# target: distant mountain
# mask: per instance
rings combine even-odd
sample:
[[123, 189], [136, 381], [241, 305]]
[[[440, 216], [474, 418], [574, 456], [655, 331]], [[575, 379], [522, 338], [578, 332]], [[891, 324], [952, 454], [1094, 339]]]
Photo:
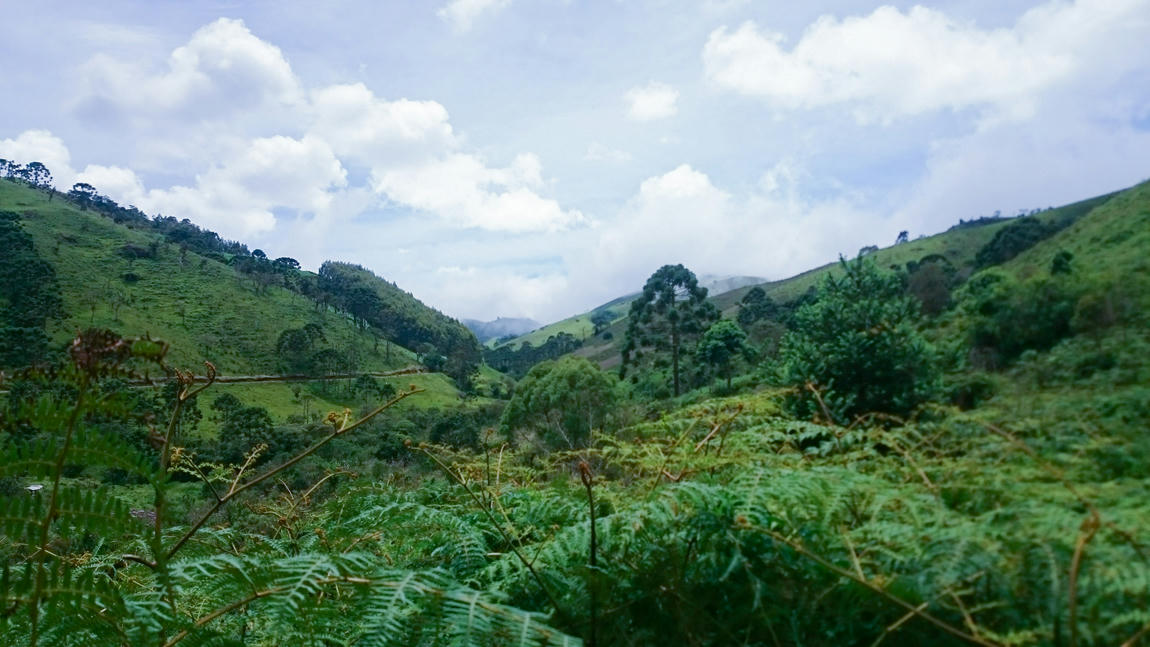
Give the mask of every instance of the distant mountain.
[[714, 296], [740, 288], [767, 282], [767, 278], [751, 276], [723, 276], [707, 274], [697, 276], [699, 285], [708, 289], [709, 296]]
[[486, 322], [469, 319], [462, 320], [463, 324], [473, 332], [481, 343], [507, 336], [518, 336], [536, 329], [542, 325], [538, 322], [528, 318], [510, 318], [500, 317], [495, 320]]

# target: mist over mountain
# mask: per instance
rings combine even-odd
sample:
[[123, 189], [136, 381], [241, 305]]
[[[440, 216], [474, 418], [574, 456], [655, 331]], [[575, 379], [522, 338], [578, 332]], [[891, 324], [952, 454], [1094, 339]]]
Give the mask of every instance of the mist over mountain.
[[471, 319], [464, 319], [460, 321], [473, 332], [481, 343], [494, 339], [507, 336], [518, 336], [540, 327], [541, 323], [529, 318], [514, 318], [500, 317], [491, 321], [482, 321]]

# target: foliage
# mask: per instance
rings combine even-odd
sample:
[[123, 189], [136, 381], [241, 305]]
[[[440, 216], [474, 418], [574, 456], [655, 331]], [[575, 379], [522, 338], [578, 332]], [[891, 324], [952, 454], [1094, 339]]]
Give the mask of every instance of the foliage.
[[32, 239], [22, 227], [20, 215], [0, 210], [0, 277], [0, 369], [21, 367], [47, 360], [48, 340], [45, 330], [48, 321], [63, 315], [61, 298], [54, 270], [37, 252]]
[[932, 317], [939, 315], [951, 306], [951, 292], [957, 281], [957, 271], [944, 256], [931, 255], [913, 264], [908, 264], [907, 292], [917, 300], [923, 313]]
[[761, 286], [753, 286], [743, 297], [738, 304], [739, 308], [737, 318], [739, 324], [746, 328], [764, 319], [776, 319], [779, 315], [779, 306], [766, 293]]
[[583, 344], [571, 334], [561, 332], [547, 338], [543, 344], [535, 346], [529, 341], [524, 341], [517, 348], [513, 345], [506, 345], [484, 350], [484, 359], [492, 367], [517, 379], [524, 377], [531, 368], [540, 362], [556, 359], [578, 349]]
[[324, 303], [329, 303], [346, 311], [365, 326], [370, 325], [384, 332], [387, 337], [408, 348], [414, 348], [423, 343], [429, 344], [436, 349], [436, 353], [445, 357], [444, 371], [462, 386], [469, 383], [482, 359], [481, 348], [473, 333], [457, 321], [425, 306], [409, 294], [379, 278], [364, 268], [356, 265], [328, 261], [321, 266], [313, 297]]
[[1032, 216], [1026, 216], [1015, 220], [999, 231], [995, 235], [986, 245], [979, 250], [976, 256], [976, 265], [981, 268], [1004, 263], [1044, 239], [1056, 233], [1056, 227]]
[[901, 280], [894, 274], [881, 272], [873, 263], [860, 258], [850, 262], [841, 260], [842, 276], [828, 276], [820, 287], [816, 301], [796, 311], [792, 330], [783, 340], [779, 369], [784, 383], [798, 391], [794, 401], [796, 412], [808, 416], [819, 411], [819, 404], [809, 389], [819, 390], [830, 415], [838, 419], [851, 419], [859, 415], [877, 412], [905, 415], [932, 397], [938, 386], [938, 371], [935, 366], [932, 347], [916, 329], [917, 306], [903, 292]]
[[665, 265], [649, 277], [640, 296], [631, 305], [624, 349], [621, 376], [626, 368], [636, 366], [643, 358], [645, 348], [657, 355], [666, 353], [670, 355], [673, 392], [676, 397], [681, 393], [680, 361], [684, 344], [690, 346], [719, 315], [715, 306], [706, 300], [707, 289], [699, 286], [695, 275], [682, 265]]
[[734, 321], [723, 319], [711, 325], [703, 335], [696, 349], [696, 354], [700, 362], [711, 369], [717, 375], [724, 378], [729, 389], [736, 362], [740, 357], [749, 362], [754, 358], [754, 350], [746, 343], [747, 335]]
[[[182, 448], [176, 424], [168, 426], [157, 458], [143, 456], [115, 436], [90, 428], [89, 419], [125, 413], [118, 397], [96, 398], [90, 391], [104, 380], [132, 378], [131, 362], [162, 363], [166, 346], [148, 339], [122, 339], [105, 331], [89, 331], [78, 337], [70, 348], [71, 363], [55, 374], [74, 391], [70, 401], [48, 395], [27, 404], [38, 433], [26, 442], [6, 441], [0, 449], [0, 477], [36, 478], [48, 483], [42, 494], [7, 496], [0, 500], [0, 542], [5, 558], [0, 579], [0, 642], [15, 645], [159, 644], [316, 644], [335, 640], [367, 644], [563, 644], [563, 636], [543, 625], [540, 616], [502, 605], [496, 597], [467, 587], [439, 569], [388, 568], [377, 554], [327, 545], [317, 539], [302, 543], [294, 510], [307, 503], [289, 494], [285, 505], [260, 506], [255, 511], [277, 517], [284, 532], [249, 534], [205, 527], [226, 504], [365, 423], [395, 402], [388, 402], [359, 420], [334, 416], [325, 434], [277, 466], [254, 472], [250, 452], [242, 465], [232, 467], [197, 464]], [[115, 467], [138, 475], [152, 492], [151, 509], [135, 510], [107, 488], [96, 490], [62, 479], [66, 464]], [[196, 473], [212, 493], [211, 504], [188, 526], [181, 527], [173, 509], [177, 474]], [[193, 388], [190, 374], [176, 372], [178, 390], [172, 420], [178, 420], [182, 405], [205, 387]]]
[[550, 448], [580, 448], [588, 445], [593, 430], [604, 428], [614, 407], [617, 396], [615, 379], [583, 358], [566, 357], [556, 361], [543, 362], [535, 366], [519, 384], [501, 419], [502, 430], [509, 436], [518, 430], [535, 431]]
[[977, 275], [965, 286], [961, 305], [969, 320], [970, 344], [981, 368], [994, 368], [1014, 360], [1026, 350], [1047, 350], [1071, 333], [1071, 324], [1079, 294], [1078, 286], [1062, 277], [1039, 277], [1020, 283], [1007, 274], [992, 272], [984, 272]]

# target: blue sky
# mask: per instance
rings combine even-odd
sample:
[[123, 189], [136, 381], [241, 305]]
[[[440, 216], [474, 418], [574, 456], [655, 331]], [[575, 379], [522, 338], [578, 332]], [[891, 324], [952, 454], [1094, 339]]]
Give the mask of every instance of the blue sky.
[[313, 269], [327, 258], [359, 262], [448, 313], [460, 317], [530, 316], [548, 322], [636, 289], [661, 264], [683, 262], [698, 273], [784, 277], [871, 244], [889, 244], [904, 229], [915, 235], [939, 232], [962, 218], [1054, 205], [1129, 186], [1150, 175], [1150, 0], [955, 1], [924, 5], [849, 1], [801, 3], [742, 0], [453, 0], [386, 2], [344, 0], [337, 2], [47, 2], [6, 5], [0, 31], [0, 157], [47, 163], [62, 188], [84, 180], [122, 203], [191, 220], [278, 256], [291, 255]]

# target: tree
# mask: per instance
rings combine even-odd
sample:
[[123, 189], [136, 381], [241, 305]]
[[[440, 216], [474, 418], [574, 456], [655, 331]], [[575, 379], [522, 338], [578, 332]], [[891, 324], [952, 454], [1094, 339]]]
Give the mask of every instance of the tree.
[[279, 257], [274, 260], [273, 263], [280, 271], [297, 270], [301, 268], [300, 264], [296, 259], [289, 257]]
[[1069, 274], [1073, 272], [1072, 262], [1073, 260], [1073, 254], [1065, 250], [1059, 250], [1052, 260], [1050, 271], [1051, 275], [1062, 274]]
[[737, 320], [743, 327], [748, 327], [764, 319], [773, 319], [777, 317], [779, 309], [776, 303], [766, 293], [762, 287], [756, 285], [739, 301], [739, 311], [737, 315]]
[[592, 314], [590, 320], [593, 326], [593, 335], [597, 335], [614, 321], [615, 317], [613, 313], [609, 310], [602, 310]]
[[754, 350], [746, 343], [747, 333], [732, 320], [722, 319], [710, 326], [704, 334], [697, 347], [696, 354], [700, 361], [714, 370], [716, 374], [726, 378], [726, 386], [730, 388], [733, 369], [737, 359], [741, 357], [748, 361], [753, 360]]
[[592, 429], [604, 427], [617, 399], [616, 380], [586, 359], [568, 356], [554, 361], [547, 361], [536, 365], [518, 385], [501, 418], [501, 429], [509, 435], [518, 430], [535, 431], [550, 448], [579, 448], [589, 446]]
[[943, 260], [925, 259], [914, 265], [907, 278], [907, 290], [919, 303], [923, 312], [932, 317], [942, 313], [951, 303], [951, 286], [954, 280], [955, 271], [952, 265], [942, 257], [937, 257]]
[[908, 236], [908, 231], [904, 230], [900, 231], [896, 239], [896, 244], [902, 244], [908, 242], [909, 234]]
[[34, 161], [26, 165], [23, 170], [23, 178], [32, 185], [41, 188], [51, 188], [52, 182], [52, 175], [48, 168], [42, 162]]
[[822, 409], [808, 390], [808, 385], [820, 390], [822, 399], [831, 414], [841, 420], [872, 412], [907, 414], [933, 395], [938, 386], [939, 373], [934, 361], [934, 350], [916, 328], [918, 305], [904, 293], [901, 279], [893, 273], [880, 272], [873, 262], [860, 259], [850, 262], [840, 259], [842, 274], [828, 276], [821, 285], [815, 302], [803, 306], [795, 313], [792, 331], [784, 337], [781, 353], [781, 376], [785, 384], [796, 388], [798, 395], [791, 399], [791, 405], [800, 415], [810, 415]]
[[671, 358], [673, 389], [675, 397], [681, 394], [680, 360], [682, 345], [694, 339], [719, 317], [717, 309], [706, 300], [707, 289], [699, 286], [695, 275], [683, 265], [664, 265], [648, 279], [640, 296], [632, 303], [623, 354], [622, 370], [639, 362], [646, 347], [657, 353], [669, 353]]
[[87, 210], [94, 201], [98, 195], [96, 188], [90, 184], [86, 183], [75, 183], [67, 195], [68, 198], [80, 206], [81, 210]]
[[47, 357], [49, 340], [45, 331], [47, 322], [63, 315], [63, 304], [53, 266], [38, 255], [31, 236], [22, 228], [20, 215], [10, 212], [0, 212], [0, 368], [16, 368], [43, 361]]
[[[219, 453], [216, 457], [219, 461], [232, 464], [242, 463], [246, 454], [260, 444], [271, 447], [274, 441], [274, 427], [271, 417], [265, 408], [254, 406], [248, 407], [238, 406], [225, 412], [223, 422], [220, 427], [219, 440], [214, 451]], [[263, 459], [269, 455], [265, 452]]]

